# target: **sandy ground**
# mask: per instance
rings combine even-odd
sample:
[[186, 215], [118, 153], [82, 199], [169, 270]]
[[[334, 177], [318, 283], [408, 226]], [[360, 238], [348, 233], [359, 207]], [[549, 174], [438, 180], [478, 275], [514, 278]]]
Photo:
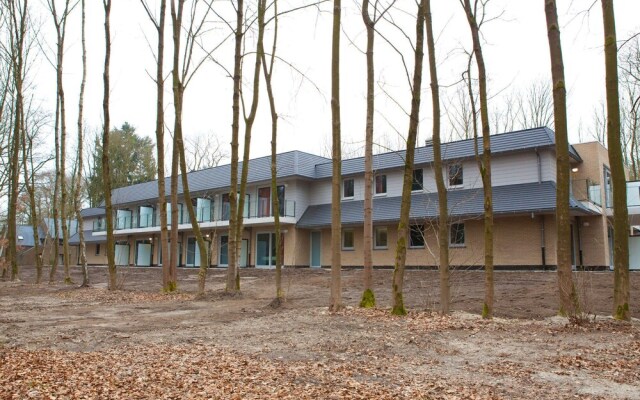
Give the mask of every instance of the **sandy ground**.
[[[172, 398], [291, 398], [333, 398], [554, 399], [563, 398], [640, 399], [640, 322], [622, 323], [610, 319], [613, 274], [609, 272], [576, 274], [588, 310], [597, 315], [595, 322], [576, 327], [556, 315], [555, 272], [496, 272], [496, 318], [490, 322], [479, 319], [483, 295], [483, 273], [475, 271], [452, 272], [453, 315], [444, 318], [433, 312], [438, 306], [437, 271], [406, 271], [405, 300], [410, 313], [406, 318], [389, 315], [391, 271], [374, 271], [378, 309], [358, 310], [363, 271], [343, 271], [344, 303], [348, 306], [342, 313], [327, 313], [329, 270], [285, 270], [283, 279], [288, 301], [279, 310], [268, 307], [274, 292], [273, 271], [251, 269], [242, 271], [242, 295], [231, 299], [223, 294], [225, 270], [209, 270], [206, 297], [195, 301], [197, 270], [180, 270], [178, 294], [161, 295], [161, 269], [124, 268], [119, 271], [120, 291], [107, 292], [105, 268], [90, 268], [92, 287], [87, 289], [61, 283], [34, 285], [34, 270], [23, 267], [20, 282], [0, 282], [0, 398]], [[639, 302], [640, 274], [632, 273], [632, 307]], [[79, 269], [72, 269], [74, 281], [81, 281]]]

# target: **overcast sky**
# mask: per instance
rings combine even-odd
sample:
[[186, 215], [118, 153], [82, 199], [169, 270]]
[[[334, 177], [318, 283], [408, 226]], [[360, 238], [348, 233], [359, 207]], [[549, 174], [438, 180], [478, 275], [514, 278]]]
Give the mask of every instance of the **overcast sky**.
[[[279, 152], [296, 149], [318, 154], [330, 143], [331, 125], [330, 101], [331, 23], [330, 4], [326, 3], [316, 8], [289, 14], [281, 19], [278, 53], [287, 63], [277, 63], [274, 82], [277, 107], [280, 117]], [[494, 0], [489, 3], [489, 17], [502, 16], [484, 26], [484, 49], [488, 72], [490, 93], [499, 95], [491, 100], [494, 106], [500, 103], [499, 94], [518, 88], [526, 89], [533, 81], [550, 79], [550, 67], [543, 0]], [[112, 7], [111, 120], [113, 127], [126, 121], [135, 126], [140, 134], [155, 137], [155, 85], [148, 75], [155, 75], [153, 51], [157, 37], [138, 0], [115, 0]], [[582, 140], [587, 140], [594, 109], [604, 100], [604, 73], [602, 19], [599, 1], [586, 13], [594, 0], [558, 1], [569, 99], [570, 141], [578, 142], [580, 126], [584, 129]], [[355, 148], [364, 145], [366, 59], [363, 53], [365, 33], [357, 1], [343, 0], [343, 34], [341, 40], [341, 91], [343, 140]], [[232, 81], [223, 68], [209, 61], [199, 71], [187, 89], [184, 110], [185, 135], [216, 134], [222, 143], [229, 143], [231, 131]], [[380, 37], [376, 37], [376, 135], [381, 142], [397, 143], [400, 136], [405, 136], [409, 119], [402, 110], [410, 105], [409, 87], [400, 56]], [[454, 85], [467, 64], [463, 49], [470, 49], [470, 34], [460, 3], [454, 0], [433, 0], [433, 17], [437, 39], [436, 48], [441, 86]], [[100, 1], [87, 1], [89, 75], [86, 96], [86, 124], [94, 130], [102, 125], [102, 73], [104, 57], [103, 9]], [[67, 101], [69, 135], [74, 136], [81, 68], [79, 23], [80, 8], [73, 12], [66, 45], [64, 81]], [[42, 58], [31, 76], [43, 109], [53, 112], [55, 105], [55, 75], [51, 66]], [[615, 6], [618, 39], [622, 40], [639, 31], [640, 0], [617, 0]], [[268, 155], [270, 140], [270, 119], [264, 84], [251, 147], [251, 157]], [[431, 120], [428, 68], [426, 57], [421, 113], [420, 141], [430, 136]], [[412, 39], [416, 35], [412, 17], [402, 11], [415, 12], [414, 1], [398, 0], [399, 9], [391, 14]], [[378, 27], [403, 53], [410, 72], [413, 58], [408, 42], [383, 20]], [[229, 34], [229, 29], [212, 16], [211, 30], [202, 40], [207, 51], [216, 46]], [[33, 10], [43, 24], [41, 41], [53, 45], [55, 37], [51, 33], [51, 18], [44, 7], [36, 3]], [[231, 71], [233, 64], [233, 42], [230, 38], [212, 56]], [[231, 4], [225, 0], [214, 3], [217, 10], [234, 24]], [[248, 97], [254, 60], [246, 58], [244, 86]], [[168, 81], [165, 88], [166, 110], [171, 124], [172, 92]], [[285, 10], [310, 0], [280, 0], [279, 9]], [[455, 86], [443, 87], [443, 102], [454, 94]], [[254, 51], [254, 37], [251, 33], [246, 43], [248, 53]], [[272, 32], [268, 30], [266, 37], [270, 43]], [[172, 50], [168, 42], [168, 58]]]

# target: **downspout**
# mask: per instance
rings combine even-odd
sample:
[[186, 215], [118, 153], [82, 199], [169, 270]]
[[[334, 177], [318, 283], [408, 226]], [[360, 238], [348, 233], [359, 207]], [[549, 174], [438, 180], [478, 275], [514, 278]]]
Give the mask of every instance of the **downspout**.
[[541, 258], [543, 271], [547, 269], [546, 260], [546, 256], [545, 235], [545, 220], [544, 215], [541, 215]]
[[581, 243], [581, 225], [579, 216], [576, 216], [577, 235], [578, 253], [578, 260], [580, 269], [584, 269], [583, 260], [583, 255]]

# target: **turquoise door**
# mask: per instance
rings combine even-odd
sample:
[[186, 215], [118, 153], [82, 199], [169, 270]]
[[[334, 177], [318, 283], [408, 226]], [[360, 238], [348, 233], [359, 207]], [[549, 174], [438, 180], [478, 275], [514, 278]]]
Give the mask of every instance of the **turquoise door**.
[[321, 267], [321, 232], [317, 231], [311, 233], [311, 254], [310, 267]]

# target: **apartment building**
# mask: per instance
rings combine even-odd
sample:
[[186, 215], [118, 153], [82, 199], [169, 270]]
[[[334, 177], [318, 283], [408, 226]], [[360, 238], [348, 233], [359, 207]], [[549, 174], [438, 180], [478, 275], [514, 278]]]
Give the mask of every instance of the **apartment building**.
[[[280, 201], [280, 210], [273, 210], [270, 185], [270, 157], [250, 159], [244, 213], [244, 226], [240, 262], [242, 266], [268, 268], [275, 265], [274, 212], [279, 212], [284, 240], [284, 265], [290, 267], [324, 267], [330, 265], [331, 181], [331, 160], [301, 151], [292, 151], [277, 155], [277, 195]], [[545, 127], [492, 135], [492, 179], [495, 220], [494, 243], [496, 269], [541, 269], [555, 267], [556, 152], [554, 132]], [[413, 176], [410, 237], [407, 259], [408, 267], [434, 268], [438, 263], [438, 239], [447, 240], [450, 247], [451, 266], [477, 268], [483, 265], [483, 191], [473, 140], [462, 140], [443, 144], [443, 175], [448, 189], [449, 237], [437, 238], [438, 205], [432, 147], [429, 143], [416, 149]], [[607, 151], [598, 143], [585, 143], [570, 146], [572, 189], [570, 203], [573, 264], [580, 267], [603, 269], [611, 266], [611, 209], [607, 207], [611, 192]], [[112, 190], [117, 264], [142, 266], [161, 265], [157, 181]], [[373, 192], [373, 262], [376, 267], [393, 267], [401, 200], [404, 150], [375, 155], [373, 159], [374, 177]], [[209, 262], [212, 267], [225, 267], [228, 262], [229, 191], [230, 165], [221, 166], [188, 173], [192, 199], [200, 226], [209, 247]], [[363, 242], [364, 158], [343, 160], [341, 189], [342, 231], [342, 264], [346, 267], [363, 266]], [[83, 210], [89, 264], [106, 264], [104, 208]], [[179, 204], [179, 266], [199, 267], [199, 250], [193, 235], [186, 208]], [[482, 138], [477, 142], [477, 150], [482, 155]]]

